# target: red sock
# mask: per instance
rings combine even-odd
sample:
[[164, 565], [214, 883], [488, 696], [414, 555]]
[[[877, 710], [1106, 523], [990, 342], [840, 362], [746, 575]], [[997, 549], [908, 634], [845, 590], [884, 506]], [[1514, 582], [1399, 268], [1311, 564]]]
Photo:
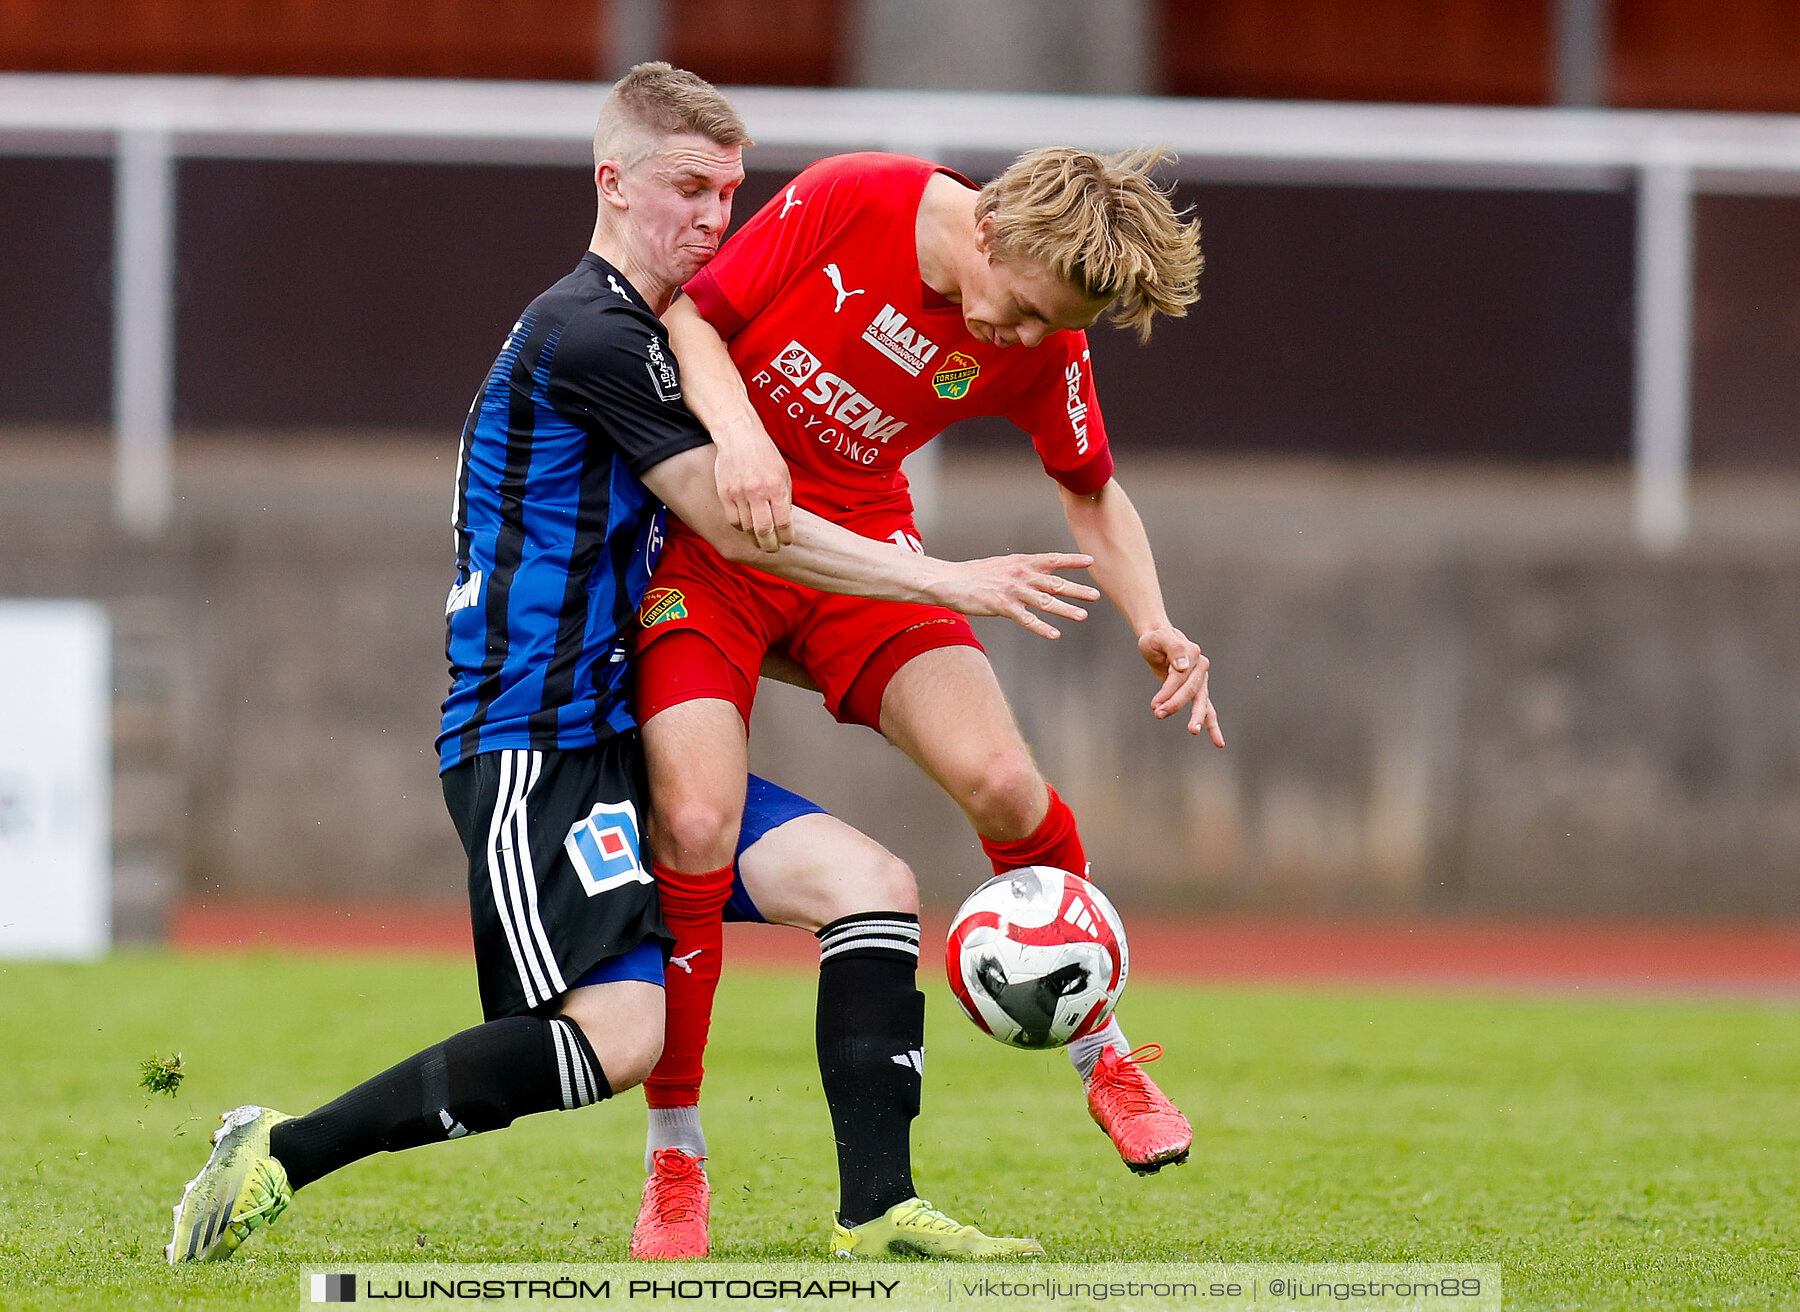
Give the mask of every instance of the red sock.
[[644, 1081], [647, 1105], [653, 1108], [685, 1107], [697, 1104], [703, 1077], [703, 1058], [722, 961], [722, 910], [732, 888], [733, 866], [699, 874], [684, 873], [653, 862], [664, 918], [677, 941], [665, 974], [666, 1030], [663, 1054], [651, 1075]]
[[982, 837], [981, 844], [997, 876], [1026, 866], [1045, 865], [1087, 876], [1088, 863], [1073, 813], [1050, 786], [1048, 812], [1036, 830], [1026, 838], [1009, 841], [994, 840]]

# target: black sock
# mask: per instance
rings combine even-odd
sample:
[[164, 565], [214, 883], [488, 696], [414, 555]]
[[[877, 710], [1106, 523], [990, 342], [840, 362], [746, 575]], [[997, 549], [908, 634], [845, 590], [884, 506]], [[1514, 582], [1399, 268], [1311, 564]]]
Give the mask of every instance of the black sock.
[[834, 1124], [840, 1175], [840, 1219], [844, 1225], [862, 1224], [914, 1195], [910, 1154], [910, 1127], [919, 1110], [923, 1060], [924, 996], [916, 988], [919, 931], [917, 917], [889, 911], [846, 916], [818, 930], [821, 947], [816, 1036], [822, 1084]]
[[500, 1019], [465, 1031], [419, 1053], [349, 1091], [310, 1114], [279, 1124], [271, 1131], [270, 1150], [297, 1189], [345, 1165], [380, 1151], [394, 1151], [505, 1127], [520, 1115], [583, 1106], [611, 1096], [611, 1089], [585, 1036], [574, 1021], [523, 1016]]

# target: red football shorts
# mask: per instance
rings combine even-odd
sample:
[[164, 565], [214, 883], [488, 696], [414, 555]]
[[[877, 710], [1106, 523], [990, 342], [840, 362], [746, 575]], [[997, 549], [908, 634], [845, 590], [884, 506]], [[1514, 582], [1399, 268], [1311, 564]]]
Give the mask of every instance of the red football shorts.
[[[843, 596], [800, 586], [724, 560], [705, 540], [675, 522], [639, 612], [635, 688], [636, 713], [640, 723], [671, 706], [706, 697], [733, 701], [748, 724], [764, 656], [771, 647], [782, 646], [818, 685], [828, 710], [839, 720], [878, 729], [881, 700], [889, 681], [902, 665], [923, 652], [944, 647], [981, 646], [964, 616], [944, 608]], [[911, 518], [896, 516], [892, 527], [917, 537]]]

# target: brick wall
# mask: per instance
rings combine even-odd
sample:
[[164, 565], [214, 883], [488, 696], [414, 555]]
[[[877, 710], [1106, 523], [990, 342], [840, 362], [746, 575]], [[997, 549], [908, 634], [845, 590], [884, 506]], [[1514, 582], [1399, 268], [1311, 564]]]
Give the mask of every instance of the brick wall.
[[[242, 0], [5, 0], [0, 5], [0, 70], [339, 76], [405, 76], [587, 80], [610, 68], [608, 0], [285, 0], [280, 6]], [[1172, 94], [1352, 100], [1541, 104], [1551, 95], [1552, 0], [1154, 0], [1153, 84]], [[1800, 111], [1800, 9], [1788, 0], [1613, 0], [1610, 102], [1623, 107]], [[668, 0], [668, 56], [723, 84], [833, 85], [852, 75], [856, 0]]]
[[239, 0], [8, 0], [0, 6], [0, 67], [21, 71], [110, 72], [199, 74], [554, 79], [594, 79], [601, 68], [601, 8], [594, 0], [286, 0], [278, 5]]

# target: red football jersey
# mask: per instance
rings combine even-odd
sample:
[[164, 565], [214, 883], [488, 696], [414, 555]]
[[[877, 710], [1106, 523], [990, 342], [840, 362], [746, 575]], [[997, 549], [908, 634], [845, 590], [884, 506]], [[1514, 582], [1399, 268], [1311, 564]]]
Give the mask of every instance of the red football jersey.
[[958, 308], [922, 282], [916, 248], [916, 215], [926, 183], [936, 171], [967, 182], [951, 171], [901, 154], [864, 153], [828, 158], [807, 169], [750, 220], [685, 288], [700, 313], [724, 336], [762, 422], [790, 465], [797, 505], [840, 522], [869, 510], [888, 512], [911, 507], [901, 460], [958, 419], [979, 415], [1003, 415], [1029, 434], [1047, 473], [1075, 492], [1092, 493], [1114, 472], [1083, 332], [1058, 332], [1035, 348], [992, 346], [969, 335]]

